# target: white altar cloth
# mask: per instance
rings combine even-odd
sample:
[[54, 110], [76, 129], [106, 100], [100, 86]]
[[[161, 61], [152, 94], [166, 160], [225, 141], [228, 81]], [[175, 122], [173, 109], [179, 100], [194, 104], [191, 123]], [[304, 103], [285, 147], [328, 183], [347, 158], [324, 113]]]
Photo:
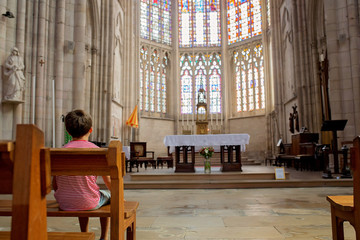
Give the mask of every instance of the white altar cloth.
[[205, 147], [210, 146], [214, 147], [215, 151], [218, 152], [220, 151], [220, 146], [229, 145], [241, 145], [241, 151], [245, 151], [246, 144], [249, 144], [250, 136], [249, 134], [216, 134], [212, 135], [171, 135], [165, 136], [164, 141], [165, 146], [170, 146], [170, 153], [174, 152], [175, 146], [195, 146], [195, 151], [201, 150], [201, 147]]

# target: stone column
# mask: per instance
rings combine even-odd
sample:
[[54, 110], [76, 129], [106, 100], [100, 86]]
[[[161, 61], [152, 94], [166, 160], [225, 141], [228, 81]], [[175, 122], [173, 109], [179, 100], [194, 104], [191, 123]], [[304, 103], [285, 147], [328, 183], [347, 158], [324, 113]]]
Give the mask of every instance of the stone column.
[[232, 81], [230, 65], [231, 67], [230, 58], [227, 48], [228, 44], [227, 39], [228, 39], [227, 34], [227, 17], [226, 13], [227, 5], [226, 1], [220, 1], [221, 7], [221, 37], [222, 59], [222, 77], [223, 75], [222, 84], [223, 91], [221, 106], [222, 104], [222, 108], [221, 121], [224, 121], [222, 126], [221, 126], [223, 133], [230, 133], [229, 124], [229, 118], [231, 117], [232, 109], [232, 103], [235, 101], [232, 101], [233, 94], [231, 92], [233, 81]]
[[[37, 59], [37, 43], [38, 15], [38, 1], [34, 0], [32, 11], [33, 9], [32, 28], [32, 35], [31, 37], [32, 41], [31, 62], [32, 63], [31, 68], [31, 95], [30, 93], [31, 99], [31, 121], [29, 121], [33, 124], [36, 124], [36, 112], [37, 114], [36, 105], [36, 100], [37, 102], [36, 95], [36, 86], [34, 90], [34, 86], [36, 84], [37, 78], [37, 63], [36, 65]], [[34, 79], [35, 80], [35, 84], [33, 83]]]
[[66, 0], [56, 0], [56, 21], [55, 26], [56, 30], [55, 39], [55, 70], [54, 68], [55, 74], [55, 117], [56, 133], [55, 146], [59, 148], [62, 144], [63, 134], [64, 134], [63, 129], [63, 124], [61, 118], [62, 113], [63, 115], [63, 82], [64, 60], [64, 46], [65, 24], [65, 8]]
[[168, 111], [173, 115], [175, 119], [174, 130], [174, 134], [182, 134], [182, 130], [180, 122], [181, 116], [181, 111], [179, 102], [181, 98], [180, 94], [180, 65], [179, 60], [180, 62], [179, 45], [179, 30], [178, 21], [175, 21], [175, 19], [178, 19], [178, 0], [177, 0], [172, 3], [172, 11], [170, 16], [175, 16], [172, 19], [172, 40], [173, 52], [171, 60], [172, 60], [171, 65], [171, 73], [173, 77], [171, 83], [167, 83], [171, 86], [167, 91], [170, 92], [166, 95], [170, 98], [169, 101]]
[[[6, 41], [7, 37], [6, 30], [6, 23], [8, 20], [6, 21], [0, 21], [0, 54], [1, 56], [5, 56], [6, 54]], [[3, 113], [4, 106], [5, 105], [1, 104], [0, 117], [0, 126], [2, 126], [0, 130], [0, 138], [3, 139], [7, 136], [4, 135], [4, 126], [3, 122], [5, 122], [3, 118], [4, 114]], [[0, 11], [2, 12], [6, 12], [6, 6], [7, 0], [0, 0]], [[2, 84], [3, 80], [3, 74], [1, 71], [0, 80], [1, 78], [0, 91], [0, 99], [2, 99], [3, 95], [3, 88]], [[3, 62], [0, 64], [3, 65]]]
[[75, 1], [74, 22], [74, 35], [75, 51], [74, 55], [73, 84], [73, 109], [78, 108], [83, 109], [85, 105], [84, 103], [85, 99], [85, 93], [84, 95], [85, 87], [85, 82], [84, 75], [85, 67], [84, 63], [86, 54], [85, 49], [85, 36], [86, 14], [86, 1], [82, 0], [80, 1]]
[[106, 66], [108, 70], [108, 88], [107, 97], [106, 102], [107, 100], [106, 128], [105, 126], [106, 131], [105, 138], [105, 142], [109, 142], [112, 134], [112, 125], [111, 121], [112, 117], [112, 96], [114, 80], [114, 73], [113, 69], [114, 62], [114, 50], [115, 46], [114, 42], [115, 38], [115, 26], [114, 5], [114, 1], [109, 1], [109, 6], [108, 23], [109, 27], [108, 42], [108, 53], [109, 53], [107, 65]]
[[46, 87], [45, 74], [45, 64], [48, 64], [45, 58], [46, 34], [46, 0], [39, 0], [38, 5], [38, 20], [37, 43], [37, 55], [35, 60], [33, 63], [36, 67], [36, 105], [35, 109], [36, 113], [35, 120], [37, 126], [44, 131], [45, 129], [45, 120], [46, 100], [46, 96], [45, 91]]
[[[347, 0], [348, 21], [349, 43], [350, 68], [351, 81], [352, 85], [351, 91], [353, 96], [353, 110], [349, 110], [349, 112], [344, 112], [342, 116], [348, 116], [351, 111], [354, 111], [350, 124], [353, 120], [355, 126], [344, 133], [351, 136], [351, 134], [360, 132], [360, 123], [358, 120], [360, 117], [360, 99], [359, 95], [360, 89], [360, 63], [359, 56], [360, 52], [359, 47], [359, 13], [357, 7], [360, 6], [359, 2], [354, 0]], [[349, 105], [349, 102], [344, 100], [344, 106]], [[348, 97], [347, 88], [343, 94]]]
[[[24, 45], [25, 43], [25, 23], [26, 11], [25, 13], [26, 7], [26, 1], [24, 0], [18, 0], [17, 2], [16, 27], [16, 47], [18, 48], [19, 52], [22, 57], [25, 57]], [[16, 104], [15, 106], [14, 104], [13, 119], [13, 136], [17, 136], [15, 135], [16, 129], [16, 125], [21, 123], [22, 122], [22, 118], [23, 104]], [[27, 78], [26, 81], [31, 81], [31, 79]], [[24, 71], [25, 79], [27, 75]], [[29, 83], [24, 83], [27, 84]]]
[[[124, 71], [123, 75], [125, 82], [124, 86], [125, 86], [127, 91], [124, 91], [125, 96], [124, 101], [123, 121], [124, 125], [124, 130], [123, 137], [125, 144], [129, 145], [130, 141], [134, 141], [134, 133], [138, 131], [133, 128], [126, 125], [125, 124], [127, 120], [131, 114], [136, 104], [139, 104], [138, 97], [139, 87], [138, 83], [139, 77], [139, 50], [140, 46], [139, 39], [139, 19], [140, 11], [138, 11], [140, 8], [140, 2], [136, 1], [123, 1], [124, 10], [125, 17], [123, 34], [124, 32], [124, 46], [123, 50], [124, 52], [123, 56], [124, 68], [122, 69], [131, 69], [131, 71]], [[133, 28], [136, 29], [134, 34]]]

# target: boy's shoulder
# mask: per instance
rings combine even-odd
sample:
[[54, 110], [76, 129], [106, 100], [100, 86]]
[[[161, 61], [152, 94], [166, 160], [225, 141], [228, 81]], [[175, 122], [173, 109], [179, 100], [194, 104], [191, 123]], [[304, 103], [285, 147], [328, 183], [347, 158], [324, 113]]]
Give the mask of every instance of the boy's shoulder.
[[85, 140], [74, 140], [76, 141], [72, 141], [63, 146], [65, 148], [99, 148], [98, 146], [93, 143], [90, 142]]

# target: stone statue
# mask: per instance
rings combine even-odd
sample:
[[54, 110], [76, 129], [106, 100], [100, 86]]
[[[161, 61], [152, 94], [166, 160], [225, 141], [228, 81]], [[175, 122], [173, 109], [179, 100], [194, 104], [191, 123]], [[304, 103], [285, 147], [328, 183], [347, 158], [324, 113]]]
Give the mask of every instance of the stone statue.
[[292, 133], [294, 133], [294, 120], [293, 115], [294, 114], [290, 113], [289, 122], [289, 131]]
[[23, 93], [25, 86], [25, 77], [23, 73], [25, 67], [22, 58], [19, 54], [18, 48], [14, 47], [11, 51], [11, 55], [7, 59], [4, 66], [4, 71], [5, 79], [3, 89], [4, 89], [3, 96], [3, 100], [14, 101], [23, 101]]
[[299, 118], [297, 110], [297, 106], [295, 105], [291, 108], [293, 108], [293, 118], [295, 122], [295, 128], [298, 133], [299, 131]]

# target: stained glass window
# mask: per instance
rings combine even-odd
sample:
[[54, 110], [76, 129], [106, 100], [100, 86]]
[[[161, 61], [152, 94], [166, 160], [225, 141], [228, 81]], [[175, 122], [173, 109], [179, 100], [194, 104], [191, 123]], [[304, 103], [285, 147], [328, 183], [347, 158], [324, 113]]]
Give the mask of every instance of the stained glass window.
[[216, 46], [220, 46], [221, 41], [220, 36], [221, 36], [220, 21], [220, 0], [179, 0], [179, 41], [180, 47], [193, 47]]
[[234, 51], [233, 55], [235, 70], [235, 81], [236, 93], [237, 111], [241, 112], [259, 110], [265, 108], [265, 95], [264, 72], [264, 68], [263, 47], [261, 43], [256, 43], [249, 46], [241, 47], [238, 51]]
[[227, 9], [228, 39], [228, 43], [230, 44], [245, 40], [261, 34], [262, 32], [261, 0], [227, 0]]
[[185, 54], [186, 55], [181, 56], [180, 62], [180, 66], [181, 70], [180, 71], [181, 93], [181, 113], [184, 114], [190, 114], [193, 112], [192, 103], [193, 95], [192, 97], [193, 89], [192, 91], [193, 86], [192, 81], [193, 76], [192, 65], [191, 57], [189, 55]]
[[142, 46], [140, 50], [140, 68], [139, 85], [140, 89], [139, 94], [139, 106], [141, 111], [149, 112], [166, 113], [166, 87], [168, 76], [168, 52], [164, 51], [159, 51], [158, 49], [154, 48], [149, 51], [147, 46]]
[[142, 38], [169, 45], [171, 44], [171, 0], [141, 0], [140, 5], [140, 35]]
[[192, 114], [198, 101], [197, 97], [200, 89], [203, 89], [206, 95], [206, 100], [211, 113], [221, 113], [221, 53], [215, 53], [209, 54], [205, 53], [199, 53], [192, 56], [188, 54], [183, 54], [180, 58], [180, 71], [181, 93], [181, 114]]
[[209, 77], [210, 91], [210, 113], [221, 113], [221, 69], [220, 71], [221, 62], [220, 55], [216, 54], [212, 54], [214, 55], [210, 55], [209, 65], [210, 65]]
[[195, 89], [195, 104], [199, 103], [198, 102], [198, 98], [197, 97], [200, 89], [202, 88], [205, 92], [206, 94], [207, 90], [207, 82], [206, 80], [207, 72], [205, 68], [205, 67], [207, 64], [203, 55], [201, 54], [200, 54], [195, 57]]

